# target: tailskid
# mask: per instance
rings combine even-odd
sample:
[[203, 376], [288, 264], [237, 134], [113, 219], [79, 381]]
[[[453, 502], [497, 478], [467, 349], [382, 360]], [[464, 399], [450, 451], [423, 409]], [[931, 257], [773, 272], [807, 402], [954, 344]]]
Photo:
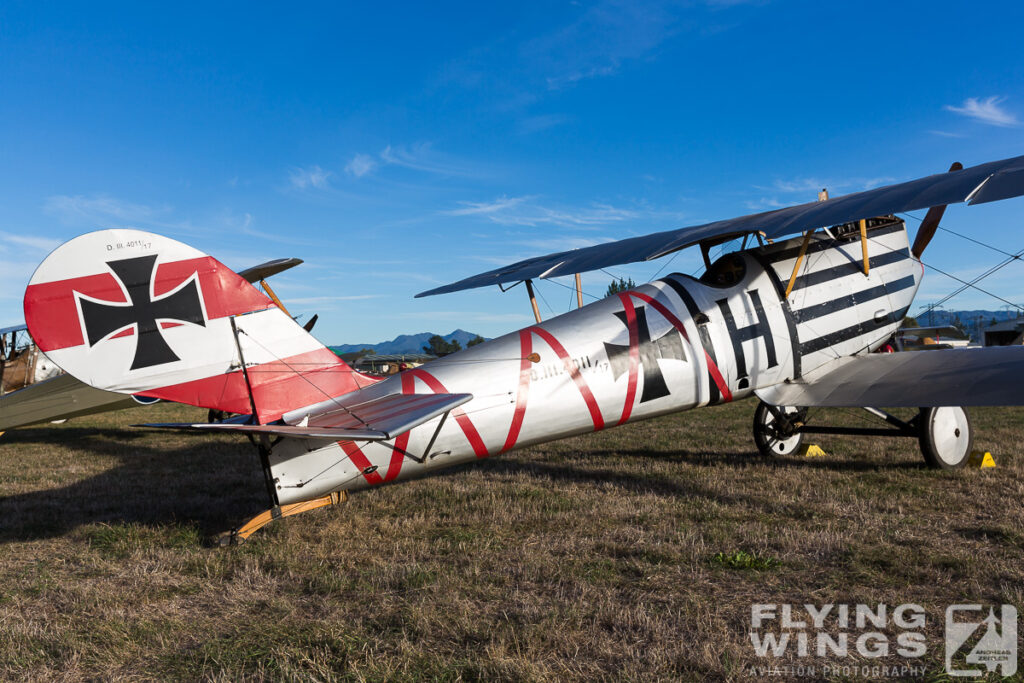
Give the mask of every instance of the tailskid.
[[243, 525], [221, 536], [218, 541], [219, 546], [237, 545], [243, 543], [255, 532], [277, 519], [295, 515], [322, 507], [340, 504], [347, 501], [348, 497], [347, 491], [337, 491], [315, 499], [302, 502], [283, 505], [276, 505], [254, 517]]

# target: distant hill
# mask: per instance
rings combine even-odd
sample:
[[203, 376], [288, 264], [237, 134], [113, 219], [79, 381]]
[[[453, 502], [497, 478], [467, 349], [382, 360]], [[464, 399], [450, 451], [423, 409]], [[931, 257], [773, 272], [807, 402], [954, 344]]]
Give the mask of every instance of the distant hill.
[[[428, 339], [438, 333], [430, 332], [408, 335], [400, 335], [393, 340], [374, 343], [344, 344], [334, 345], [329, 348], [339, 353], [346, 353], [358, 351], [364, 348], [372, 348], [378, 354], [399, 354], [422, 353], [423, 346], [427, 345]], [[461, 329], [457, 329], [452, 332], [441, 336], [447, 341], [458, 341], [465, 349], [468, 342], [479, 335]]]

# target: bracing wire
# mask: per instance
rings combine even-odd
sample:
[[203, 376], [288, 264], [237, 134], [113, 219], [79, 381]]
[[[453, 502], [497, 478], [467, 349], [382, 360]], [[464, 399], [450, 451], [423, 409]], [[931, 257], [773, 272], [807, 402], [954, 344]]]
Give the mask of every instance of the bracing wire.
[[[970, 288], [977, 290], [1017, 309], [1021, 309], [1021, 305], [1013, 303], [978, 286], [977, 283], [993, 274], [1009, 264], [1024, 257], [1024, 248], [1016, 253], [1011, 253], [941, 226], [937, 228], [944, 231], [1007, 256], [1005, 260], [987, 270], [969, 282], [956, 277], [931, 265], [921, 261], [926, 266], [961, 283], [961, 286], [935, 303], [921, 306], [920, 310], [939, 307], [946, 302]], [[913, 218], [920, 223], [923, 219], [906, 211], [903, 215]]]

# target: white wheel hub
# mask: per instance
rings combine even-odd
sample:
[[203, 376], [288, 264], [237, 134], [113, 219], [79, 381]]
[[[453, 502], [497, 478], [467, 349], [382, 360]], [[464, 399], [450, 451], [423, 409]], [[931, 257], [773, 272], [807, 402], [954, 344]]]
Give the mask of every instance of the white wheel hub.
[[929, 431], [936, 455], [944, 462], [950, 465], [955, 465], [962, 459], [970, 443], [970, 429], [965, 412], [961, 408], [949, 407], [942, 407], [937, 409], [926, 427]]

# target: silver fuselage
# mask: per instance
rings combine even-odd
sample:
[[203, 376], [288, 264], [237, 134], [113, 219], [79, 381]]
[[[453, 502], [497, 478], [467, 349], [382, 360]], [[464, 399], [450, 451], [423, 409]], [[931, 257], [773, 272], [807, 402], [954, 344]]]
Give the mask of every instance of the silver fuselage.
[[[732, 253], [719, 259], [701, 280], [677, 273], [399, 374], [362, 390], [369, 399], [392, 393], [471, 393], [473, 400], [449, 414], [438, 433], [440, 416], [387, 443], [285, 439], [272, 448], [270, 466], [280, 504], [311, 499], [332, 491], [361, 488], [421, 475], [430, 471], [522, 447], [670, 413], [745, 398], [761, 388], [792, 380], [836, 357], [868, 353], [889, 339], [899, 326], [920, 284], [923, 268], [910, 254], [903, 222], [891, 222], [868, 232], [870, 271], [865, 275], [861, 241], [855, 233], [817, 233], [809, 242], [788, 299], [785, 293], [804, 238]], [[332, 406], [327, 402], [290, 412], [284, 421], [295, 424]]]

